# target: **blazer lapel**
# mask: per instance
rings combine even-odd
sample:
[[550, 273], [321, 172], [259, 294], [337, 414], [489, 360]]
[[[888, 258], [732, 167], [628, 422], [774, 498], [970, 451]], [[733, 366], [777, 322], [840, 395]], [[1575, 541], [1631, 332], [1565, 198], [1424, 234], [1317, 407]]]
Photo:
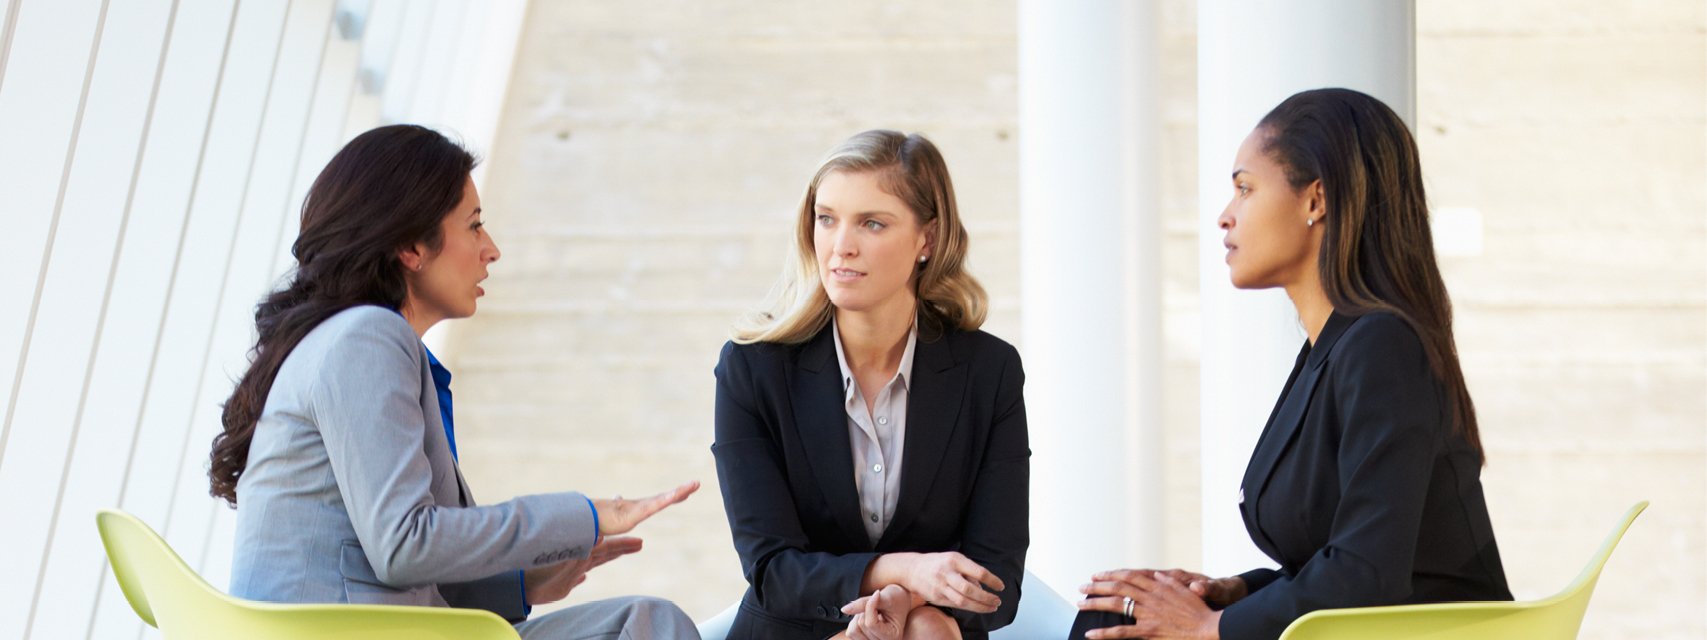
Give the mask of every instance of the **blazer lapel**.
[[869, 548], [871, 542], [859, 520], [860, 509], [855, 484], [845, 405], [845, 393], [839, 367], [836, 363], [832, 331], [827, 325], [817, 336], [803, 346], [797, 356], [790, 387], [795, 423], [810, 468], [837, 524], [856, 548]]
[[460, 472], [460, 465], [453, 463], [462, 507], [467, 507], [478, 506], [463, 476]]
[[1254, 515], [1254, 505], [1264, 489], [1279, 459], [1288, 447], [1302, 424], [1325, 362], [1334, 344], [1353, 319], [1335, 312], [1329, 317], [1314, 346], [1306, 345], [1301, 351], [1284, 395], [1278, 403], [1256, 446], [1241, 485], [1241, 507]]
[[896, 512], [878, 543], [878, 548], [885, 548], [901, 534], [920, 511], [930, 491], [958, 422], [968, 372], [966, 366], [957, 363], [952, 350], [955, 334], [947, 333], [934, 342], [924, 342], [922, 338], [915, 347], [913, 371], [909, 381], [906, 432], [904, 438], [902, 474]]

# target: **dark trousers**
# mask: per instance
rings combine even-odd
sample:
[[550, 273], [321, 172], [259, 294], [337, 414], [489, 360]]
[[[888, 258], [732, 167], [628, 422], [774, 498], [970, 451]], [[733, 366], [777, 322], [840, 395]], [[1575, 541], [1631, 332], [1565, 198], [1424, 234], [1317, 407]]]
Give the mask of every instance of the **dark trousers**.
[[1086, 633], [1093, 629], [1134, 624], [1136, 619], [1115, 613], [1100, 611], [1081, 611], [1076, 617], [1067, 640], [1085, 640]]

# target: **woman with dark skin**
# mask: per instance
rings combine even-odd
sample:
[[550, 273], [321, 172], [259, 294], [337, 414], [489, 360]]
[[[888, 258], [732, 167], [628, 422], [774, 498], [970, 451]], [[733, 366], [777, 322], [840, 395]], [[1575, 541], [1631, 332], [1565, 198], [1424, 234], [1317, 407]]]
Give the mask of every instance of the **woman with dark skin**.
[[1239, 509], [1255, 544], [1281, 566], [1218, 579], [1187, 571], [1119, 570], [1094, 574], [1071, 638], [1182, 638], [1273, 639], [1301, 615], [1320, 609], [1469, 600], [1511, 600], [1478, 476], [1484, 459], [1475, 414], [1453, 342], [1449, 301], [1435, 260], [1417, 151], [1407, 127], [1389, 108], [1368, 95], [1344, 89], [1322, 89], [1295, 94], [1266, 115], [1238, 150], [1231, 178], [1235, 195], [1220, 216], [1232, 284], [1241, 289], [1284, 288], [1308, 337], [1244, 474]]

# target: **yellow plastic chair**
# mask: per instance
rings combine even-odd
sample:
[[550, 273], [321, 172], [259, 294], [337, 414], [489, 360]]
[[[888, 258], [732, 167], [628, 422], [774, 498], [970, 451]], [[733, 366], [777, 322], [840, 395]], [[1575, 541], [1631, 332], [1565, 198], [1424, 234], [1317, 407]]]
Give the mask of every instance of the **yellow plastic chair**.
[[1624, 533], [1649, 503], [1643, 501], [1632, 506], [1614, 528], [1577, 578], [1557, 594], [1541, 600], [1513, 602], [1468, 602], [1321, 610], [1310, 613], [1295, 620], [1281, 636], [1281, 640], [1342, 640], [1374, 638], [1471, 640], [1521, 638], [1528, 640], [1576, 639], [1589, 600], [1603, 567]]
[[154, 530], [132, 515], [116, 510], [104, 509], [97, 514], [97, 524], [114, 573], [131, 607], [145, 623], [158, 628], [166, 640], [223, 640], [240, 637], [251, 640], [293, 640], [301, 638], [398, 640], [409, 639], [519, 640], [513, 627], [495, 614], [484, 610], [348, 604], [286, 604], [249, 601], [229, 596], [212, 587], [185, 563]]

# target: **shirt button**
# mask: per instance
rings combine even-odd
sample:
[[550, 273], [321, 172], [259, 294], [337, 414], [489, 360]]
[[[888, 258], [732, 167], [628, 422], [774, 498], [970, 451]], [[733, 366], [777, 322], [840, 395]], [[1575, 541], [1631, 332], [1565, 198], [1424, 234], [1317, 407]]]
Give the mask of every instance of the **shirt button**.
[[877, 514], [873, 513], [870, 517], [871, 522], [876, 523], [880, 520]]
[[877, 421], [879, 425], [885, 425], [889, 422], [888, 421], [886, 417], [879, 417]]
[[882, 464], [873, 464], [873, 472], [877, 473], [881, 473], [883, 469]]

